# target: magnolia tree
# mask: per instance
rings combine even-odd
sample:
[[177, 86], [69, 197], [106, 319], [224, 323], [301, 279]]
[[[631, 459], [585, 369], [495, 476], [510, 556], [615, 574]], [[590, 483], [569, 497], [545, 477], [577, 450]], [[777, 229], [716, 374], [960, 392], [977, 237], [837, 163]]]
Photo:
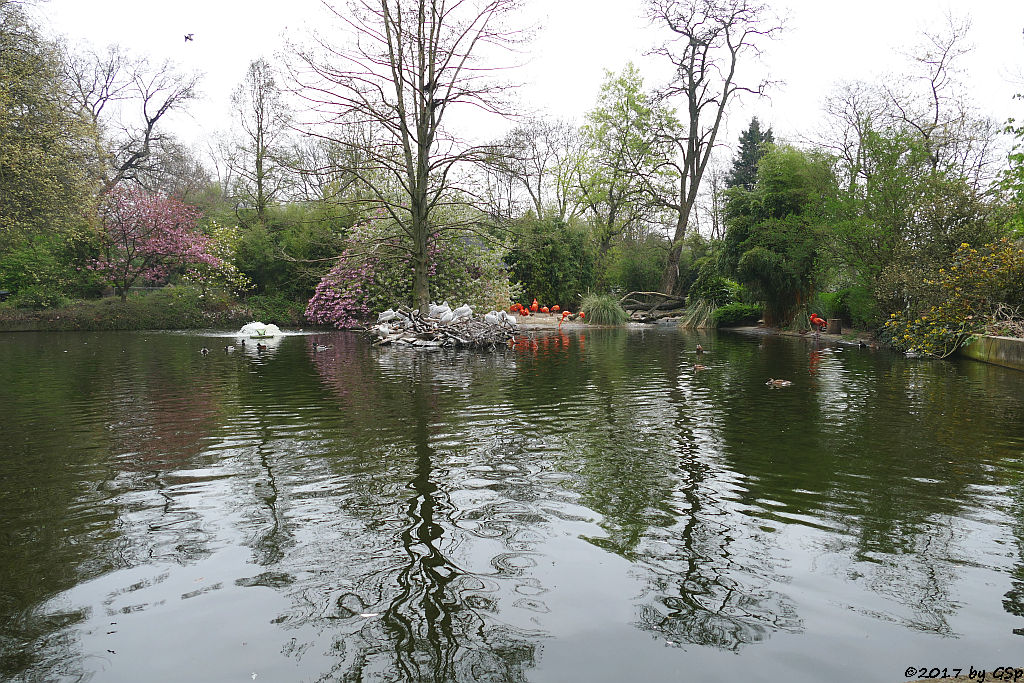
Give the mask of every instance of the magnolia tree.
[[173, 197], [149, 193], [139, 189], [117, 187], [103, 197], [100, 209], [100, 216], [104, 231], [100, 257], [91, 264], [92, 269], [105, 275], [108, 280], [120, 293], [122, 300], [126, 300], [128, 288], [140, 279], [152, 282], [163, 282], [174, 269], [191, 265], [196, 266], [220, 267], [223, 262], [211, 253], [212, 239], [197, 231], [198, 210]]

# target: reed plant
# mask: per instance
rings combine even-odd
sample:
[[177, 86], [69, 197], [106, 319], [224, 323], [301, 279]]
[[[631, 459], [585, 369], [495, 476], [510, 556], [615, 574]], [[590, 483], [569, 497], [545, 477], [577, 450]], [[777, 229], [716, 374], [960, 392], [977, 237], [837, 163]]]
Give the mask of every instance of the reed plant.
[[596, 295], [592, 294], [585, 297], [582, 301], [580, 307], [585, 314], [585, 319], [587, 323], [612, 326], [625, 324], [628, 320], [628, 315], [613, 295]]

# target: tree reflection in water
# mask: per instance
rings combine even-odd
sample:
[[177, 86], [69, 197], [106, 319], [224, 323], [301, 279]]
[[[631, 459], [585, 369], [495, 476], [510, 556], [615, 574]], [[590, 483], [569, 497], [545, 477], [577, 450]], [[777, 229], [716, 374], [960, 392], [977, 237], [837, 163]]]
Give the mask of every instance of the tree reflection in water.
[[[312, 338], [290, 339], [274, 354], [199, 356], [195, 338], [170, 336], [156, 340], [97, 334], [67, 354], [56, 338], [24, 343], [0, 365], [1, 478], [9, 483], [0, 502], [0, 678], [17, 680], [140, 679], [140, 672], [173, 671], [183, 679], [214, 678], [213, 668], [293, 680], [461, 681], [590, 678], [588, 649], [616, 638], [645, 679], [675, 665], [740, 652], [764, 659], [795, 650], [820, 663], [820, 643], [839, 643], [857, 625], [875, 626], [886, 642], [862, 653], [965, 645], [991, 656], [1024, 618], [1024, 504], [1021, 497], [1022, 379], [1002, 371], [918, 363], [864, 352], [822, 353], [812, 376], [807, 345], [789, 340], [704, 339], [706, 371], [694, 372], [694, 339], [672, 333], [588, 330], [585, 337], [561, 334], [494, 355], [373, 349], [356, 336], [338, 333], [317, 353]], [[769, 376], [801, 378], [792, 392], [773, 392], [763, 385]], [[665, 667], [646, 662], [651, 636]], [[665, 651], [664, 640], [686, 646], [687, 653]], [[831, 636], [816, 629], [824, 620], [836, 627]], [[114, 353], [93, 353], [106, 339]]]
[[[637, 366], [596, 338], [590, 347], [599, 354], [594, 362], [593, 388], [605, 410], [595, 414], [584, 432], [587, 436], [581, 450], [568, 456], [585, 460], [583, 492], [588, 505], [606, 515], [603, 524], [610, 537], [591, 542], [633, 560], [646, 582], [645, 596], [638, 605], [637, 625], [671, 643], [699, 645], [734, 651], [763, 640], [776, 631], [799, 632], [804, 628], [791, 599], [771, 587], [788, 581], [778, 571], [772, 535], [738, 522], [732, 500], [736, 485], [721, 464], [719, 383], [728, 383], [729, 368], [722, 363], [713, 374], [697, 375], [691, 370], [693, 359], [679, 339], [659, 346], [656, 363]], [[631, 387], [661, 387], [665, 400], [651, 400]]]
[[[526, 669], [535, 666], [536, 633], [525, 633], [498, 623], [500, 589], [493, 578], [458, 566], [451, 557], [465, 539], [446, 532], [455, 509], [436, 482], [435, 465], [438, 455], [430, 443], [430, 423], [441, 411], [437, 394], [438, 368], [420, 355], [390, 356], [389, 371], [399, 373], [409, 388], [402, 399], [405, 424], [394, 424], [395, 439], [414, 456], [412, 477], [405, 486], [412, 495], [403, 503], [403, 518], [397, 536], [404, 558], [364, 575], [358, 588], [338, 598], [339, 616], [353, 621], [364, 620], [365, 626], [339, 637], [334, 645], [341, 661], [323, 680], [333, 680], [340, 675], [346, 680], [360, 680], [367, 676], [394, 681], [481, 681], [514, 683], [526, 680]], [[338, 369], [346, 366], [333, 363], [327, 375], [332, 385], [347, 384]], [[381, 553], [391, 559], [385, 547]]]

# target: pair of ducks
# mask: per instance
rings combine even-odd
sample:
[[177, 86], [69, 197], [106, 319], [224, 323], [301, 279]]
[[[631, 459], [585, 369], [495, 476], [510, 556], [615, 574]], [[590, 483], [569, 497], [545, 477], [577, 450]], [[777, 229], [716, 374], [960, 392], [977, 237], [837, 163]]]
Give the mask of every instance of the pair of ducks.
[[[775, 388], [780, 388], [792, 386], [792, 381], [783, 379], [779, 379], [769, 378], [765, 385]], [[706, 370], [708, 366], [698, 364], [694, 364], [694, 371]], [[699, 344], [696, 347], [696, 353], [703, 354], [705, 349]]]
[[[708, 366], [700, 364], [694, 364], [694, 370], [699, 371], [708, 369]], [[699, 355], [704, 353], [703, 345], [697, 344], [695, 348], [695, 353]]]
[[[227, 354], [234, 351], [236, 347], [232, 345], [225, 345], [223, 349]], [[258, 351], [264, 351], [268, 349], [267, 345], [257, 342], [256, 347]], [[207, 356], [211, 351], [206, 347], [201, 347], [200, 352], [203, 356]], [[240, 345], [245, 346], [245, 342], [243, 339]]]

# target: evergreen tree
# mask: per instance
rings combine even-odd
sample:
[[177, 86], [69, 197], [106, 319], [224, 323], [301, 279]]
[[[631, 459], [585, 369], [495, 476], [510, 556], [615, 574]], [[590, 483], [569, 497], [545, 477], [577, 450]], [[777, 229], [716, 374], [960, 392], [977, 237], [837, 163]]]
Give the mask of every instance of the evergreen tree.
[[738, 186], [751, 191], [756, 183], [758, 162], [766, 153], [765, 144], [770, 144], [774, 142], [771, 127], [762, 132], [758, 119], [754, 116], [748, 128], [740, 137], [740, 148], [726, 179], [726, 187], [734, 187]]

